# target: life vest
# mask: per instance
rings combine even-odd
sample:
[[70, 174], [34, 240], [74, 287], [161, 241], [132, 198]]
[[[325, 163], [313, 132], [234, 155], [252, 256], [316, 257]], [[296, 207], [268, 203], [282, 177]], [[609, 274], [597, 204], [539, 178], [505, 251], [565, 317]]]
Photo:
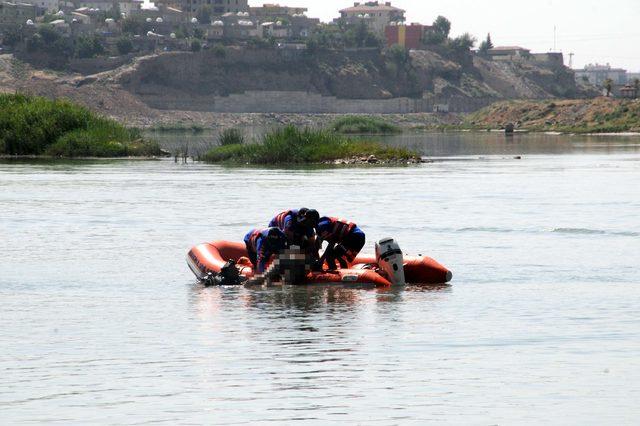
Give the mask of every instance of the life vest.
[[346, 236], [356, 228], [356, 224], [347, 220], [331, 217], [325, 217], [320, 220], [318, 227], [319, 237], [323, 240], [338, 243], [344, 240]]
[[287, 216], [291, 215], [295, 216], [297, 215], [297, 211], [293, 210], [288, 210], [279, 214], [273, 218], [269, 224], [270, 227], [276, 227], [280, 229], [284, 232], [285, 230], [285, 221], [287, 217]]
[[257, 252], [257, 250], [258, 240], [263, 237], [263, 230], [255, 230], [251, 232], [246, 241], [248, 246], [253, 252]]

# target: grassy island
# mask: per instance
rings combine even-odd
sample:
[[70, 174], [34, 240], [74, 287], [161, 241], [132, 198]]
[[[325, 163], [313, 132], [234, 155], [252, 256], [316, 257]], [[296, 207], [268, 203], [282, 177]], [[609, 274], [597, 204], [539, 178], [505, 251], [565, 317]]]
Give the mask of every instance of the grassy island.
[[214, 163], [259, 164], [302, 164], [306, 163], [345, 164], [375, 163], [390, 164], [394, 163], [398, 164], [415, 163], [420, 161], [420, 156], [416, 153], [408, 150], [390, 147], [377, 142], [357, 141], [335, 133], [322, 130], [300, 129], [293, 126], [290, 126], [265, 134], [259, 143], [251, 144], [244, 144], [240, 143], [224, 145], [214, 148], [204, 155], [204, 161]]
[[346, 116], [335, 121], [331, 127], [332, 131], [343, 134], [388, 134], [401, 133], [402, 129], [398, 126], [389, 123], [381, 119], [367, 116]]
[[107, 157], [152, 156], [163, 155], [157, 143], [143, 139], [139, 130], [126, 128], [113, 120], [101, 117], [82, 107], [63, 100], [51, 100], [41, 97], [18, 94], [0, 94], [0, 154], [16, 156], [46, 156], [72, 158], [77, 157]]

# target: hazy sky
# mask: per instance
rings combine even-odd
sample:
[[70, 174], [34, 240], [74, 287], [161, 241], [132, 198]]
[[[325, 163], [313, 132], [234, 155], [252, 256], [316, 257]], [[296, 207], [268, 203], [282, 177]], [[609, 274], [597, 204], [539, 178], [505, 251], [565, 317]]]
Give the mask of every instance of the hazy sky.
[[[454, 35], [468, 32], [483, 40], [489, 31], [495, 45], [517, 45], [529, 48], [536, 52], [545, 52], [554, 48], [554, 25], [557, 29], [557, 50], [565, 52], [567, 65], [570, 52], [574, 53], [573, 67], [581, 67], [589, 63], [607, 63], [636, 72], [640, 71], [640, 0], [619, 0], [615, 1], [595, 0], [491, 0], [487, 1], [473, 0], [396, 0], [391, 3], [406, 10], [409, 22], [431, 23], [438, 15], [444, 15], [452, 21], [452, 31]], [[338, 10], [352, 5], [354, 1], [334, 0], [249, 0], [252, 6], [264, 3], [276, 3], [310, 8], [308, 15], [328, 21], [338, 16]]]

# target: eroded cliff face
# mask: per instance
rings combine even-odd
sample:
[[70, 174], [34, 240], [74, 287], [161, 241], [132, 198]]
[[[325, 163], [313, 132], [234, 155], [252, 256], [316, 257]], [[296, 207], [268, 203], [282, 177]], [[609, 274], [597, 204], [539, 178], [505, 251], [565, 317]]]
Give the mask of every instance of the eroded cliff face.
[[171, 117], [184, 113], [336, 113], [403, 114], [439, 111], [472, 112], [497, 100], [514, 99], [541, 99], [584, 96], [576, 86], [572, 72], [561, 65], [548, 65], [533, 63], [492, 62], [467, 54], [452, 57], [445, 52], [413, 51], [406, 55], [392, 52], [382, 53], [375, 50], [307, 53], [278, 50], [246, 50], [229, 48], [224, 56], [208, 51], [198, 53], [174, 52], [136, 58], [130, 63], [109, 71], [87, 76], [55, 73], [36, 69], [15, 59], [10, 55], [1, 55], [0, 77], [5, 74], [7, 82], [0, 89], [13, 91], [19, 90], [51, 97], [68, 97], [103, 113], [141, 121], [168, 120], [167, 113], [172, 110]]
[[213, 98], [258, 91], [279, 92], [306, 92], [343, 99], [366, 99], [377, 100], [397, 98], [410, 98], [417, 99], [433, 97], [443, 100], [454, 97], [459, 98], [498, 100], [519, 98], [532, 99], [580, 96], [571, 71], [563, 66], [527, 63], [493, 62], [469, 55], [451, 59], [432, 51], [413, 51], [405, 58], [392, 57], [375, 51], [321, 52], [308, 55], [304, 53], [278, 50], [239, 50], [229, 49], [223, 57], [211, 52], [192, 53], [188, 52], [167, 53], [139, 60], [136, 65], [118, 73], [114, 81], [143, 100], [153, 97], [155, 106], [162, 97], [169, 103], [176, 97]]

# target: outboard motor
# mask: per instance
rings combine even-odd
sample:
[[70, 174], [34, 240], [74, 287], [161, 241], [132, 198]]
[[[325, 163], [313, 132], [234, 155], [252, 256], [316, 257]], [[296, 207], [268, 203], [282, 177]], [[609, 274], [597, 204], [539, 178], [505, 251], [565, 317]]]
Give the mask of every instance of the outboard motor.
[[381, 240], [375, 244], [375, 252], [378, 265], [388, 276], [389, 281], [394, 285], [406, 285], [403, 260], [403, 254], [397, 242], [391, 238], [387, 238], [382, 240]]

